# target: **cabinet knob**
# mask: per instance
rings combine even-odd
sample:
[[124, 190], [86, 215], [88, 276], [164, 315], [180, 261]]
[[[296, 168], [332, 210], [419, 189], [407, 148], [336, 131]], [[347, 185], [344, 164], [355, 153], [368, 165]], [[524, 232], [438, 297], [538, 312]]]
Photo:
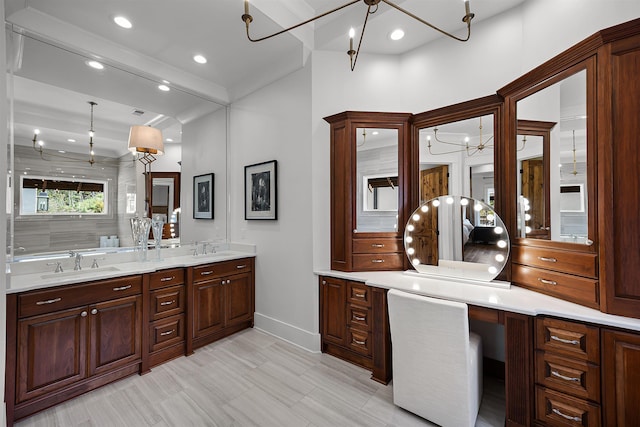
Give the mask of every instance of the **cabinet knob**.
[[91, 314], [94, 315], [96, 315], [98, 312], [98, 310], [94, 308], [94, 309], [91, 310]]
[[87, 312], [85, 311], [84, 311], [80, 313], [81, 317], [85, 317], [87, 316]]
[[324, 285], [328, 284], [327, 283], [326, 280], [323, 280], [322, 283]]

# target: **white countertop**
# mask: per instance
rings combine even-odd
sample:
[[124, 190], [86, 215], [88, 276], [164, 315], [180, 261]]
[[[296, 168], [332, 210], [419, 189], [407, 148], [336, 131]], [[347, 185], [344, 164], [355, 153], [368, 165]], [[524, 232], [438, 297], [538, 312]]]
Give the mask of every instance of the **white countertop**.
[[534, 316], [541, 315], [546, 315], [623, 328], [640, 332], [640, 319], [631, 318], [607, 314], [593, 309], [512, 285], [509, 289], [460, 282], [455, 279], [428, 277], [420, 277], [400, 271], [360, 272], [349, 273], [331, 270], [318, 270], [314, 274], [362, 282], [372, 286], [389, 289], [396, 289], [417, 294], [461, 302], [479, 306]]
[[[163, 250], [160, 261], [155, 261], [155, 254], [152, 250], [148, 252], [148, 261], [143, 262], [135, 261], [135, 254], [131, 252], [127, 255], [121, 254], [101, 260], [99, 268], [95, 269], [90, 268], [92, 258], [88, 257], [82, 262], [86, 264], [81, 271], [74, 271], [66, 265], [65, 271], [60, 273], [53, 273], [53, 267], [49, 266], [43, 271], [42, 263], [25, 263], [18, 268], [14, 268], [15, 272], [7, 274], [7, 293], [15, 293], [64, 285], [152, 272], [171, 268], [186, 267], [256, 256], [255, 245], [242, 245], [246, 247], [220, 251], [205, 255], [198, 255], [184, 254], [184, 250], [180, 251]], [[66, 262], [73, 264], [73, 259]]]

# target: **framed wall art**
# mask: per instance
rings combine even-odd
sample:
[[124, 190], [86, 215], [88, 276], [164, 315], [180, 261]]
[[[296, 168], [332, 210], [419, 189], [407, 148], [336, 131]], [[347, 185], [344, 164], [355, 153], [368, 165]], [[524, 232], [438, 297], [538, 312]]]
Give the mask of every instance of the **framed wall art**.
[[194, 176], [193, 181], [193, 218], [198, 219], [214, 219], [214, 176], [213, 172], [208, 174]]
[[277, 160], [271, 161], [245, 166], [245, 219], [252, 219], [273, 220], [277, 220]]

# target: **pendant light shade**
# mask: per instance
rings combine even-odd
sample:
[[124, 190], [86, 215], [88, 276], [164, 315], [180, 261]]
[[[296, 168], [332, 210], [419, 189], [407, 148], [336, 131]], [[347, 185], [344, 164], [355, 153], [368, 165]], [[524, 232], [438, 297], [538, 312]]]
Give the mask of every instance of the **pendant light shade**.
[[146, 153], [154, 155], [162, 155], [164, 151], [163, 139], [161, 130], [149, 126], [135, 125], [130, 127], [130, 131], [128, 145], [129, 150], [134, 153]]

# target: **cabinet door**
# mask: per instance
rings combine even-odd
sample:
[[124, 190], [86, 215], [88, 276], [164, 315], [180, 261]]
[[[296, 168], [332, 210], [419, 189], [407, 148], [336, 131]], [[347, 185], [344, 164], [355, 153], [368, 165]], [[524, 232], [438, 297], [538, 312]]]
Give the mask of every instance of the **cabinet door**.
[[17, 402], [21, 402], [59, 389], [82, 379], [86, 377], [86, 351], [87, 307], [81, 307], [27, 318], [19, 321], [18, 326], [18, 365]]
[[224, 327], [224, 286], [221, 279], [216, 279], [211, 281], [203, 282], [194, 285], [193, 290], [194, 294], [193, 299], [194, 303], [193, 322], [193, 338], [202, 337], [217, 331]]
[[89, 375], [99, 374], [141, 360], [141, 352], [142, 296], [130, 296], [89, 306], [90, 332]]
[[604, 384], [604, 425], [611, 426], [640, 426], [640, 387], [637, 386], [640, 382], [640, 335], [606, 330], [603, 333], [603, 359], [602, 364]]
[[321, 277], [321, 312], [322, 318], [321, 325], [321, 329], [322, 340], [325, 341], [343, 345], [347, 342], [346, 309], [346, 281], [327, 277]]
[[251, 274], [236, 275], [226, 279], [225, 288], [226, 322], [226, 326], [230, 326], [242, 322], [252, 319], [253, 313], [253, 298], [251, 278]]

